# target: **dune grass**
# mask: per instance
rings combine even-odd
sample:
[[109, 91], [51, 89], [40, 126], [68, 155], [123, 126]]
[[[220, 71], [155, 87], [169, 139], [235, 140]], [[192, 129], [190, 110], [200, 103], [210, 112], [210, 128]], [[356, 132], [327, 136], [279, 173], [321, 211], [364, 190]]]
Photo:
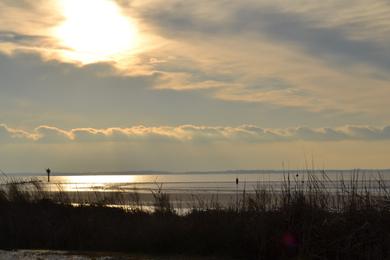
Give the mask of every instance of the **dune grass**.
[[[217, 194], [208, 201], [203, 200], [195, 194], [189, 211], [184, 214], [180, 213], [180, 205], [173, 205], [168, 194], [159, 186], [152, 194], [154, 199], [153, 210], [147, 210], [137, 192], [121, 192], [108, 194], [97, 192], [77, 198], [77, 193], [71, 196], [60, 187], [49, 193], [41, 182], [35, 180], [21, 183], [14, 180], [2, 185], [0, 189], [0, 249], [38, 249], [110, 251], [156, 254], [181, 254], [207, 256], [214, 255], [248, 259], [388, 259], [390, 255], [390, 196], [386, 183], [379, 174], [375, 180], [369, 180], [357, 172], [351, 175], [351, 179], [333, 181], [328, 178], [325, 172], [320, 175], [307, 172], [303, 176], [286, 174], [281, 188], [277, 190], [260, 184], [252, 191], [243, 191], [229, 204], [219, 203]], [[113, 203], [122, 207], [112, 207]]]

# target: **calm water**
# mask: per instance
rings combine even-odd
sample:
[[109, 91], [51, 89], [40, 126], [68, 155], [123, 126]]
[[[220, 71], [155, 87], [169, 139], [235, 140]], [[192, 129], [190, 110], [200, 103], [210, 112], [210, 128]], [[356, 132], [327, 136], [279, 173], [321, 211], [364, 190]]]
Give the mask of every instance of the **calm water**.
[[[289, 178], [292, 184], [302, 185], [306, 183], [309, 175], [303, 171], [290, 171], [290, 173], [279, 171], [252, 171], [250, 172], [197, 173], [163, 174], [144, 173], [127, 175], [71, 175], [65, 174], [61, 176], [51, 176], [50, 184], [47, 183], [47, 177], [40, 175], [29, 175], [17, 174], [2, 178], [3, 182], [12, 179], [20, 182], [35, 179], [40, 181], [50, 190], [55, 190], [60, 185], [64, 191], [135, 191], [147, 193], [160, 188], [165, 192], [174, 193], [232, 193], [244, 190], [250, 192], [259, 186], [275, 190], [280, 190], [282, 183]], [[347, 185], [353, 179], [359, 184], [365, 185], [369, 184], [369, 188], [374, 190], [378, 188], [378, 184], [377, 180], [382, 179], [386, 185], [390, 187], [390, 170], [353, 170], [343, 171], [339, 170], [337, 171], [327, 171], [325, 176], [322, 172], [318, 171], [314, 173], [315, 178], [322, 181], [329, 190], [337, 189], [341, 183], [340, 180], [344, 179]], [[238, 185], [236, 185], [236, 178], [240, 179]]]

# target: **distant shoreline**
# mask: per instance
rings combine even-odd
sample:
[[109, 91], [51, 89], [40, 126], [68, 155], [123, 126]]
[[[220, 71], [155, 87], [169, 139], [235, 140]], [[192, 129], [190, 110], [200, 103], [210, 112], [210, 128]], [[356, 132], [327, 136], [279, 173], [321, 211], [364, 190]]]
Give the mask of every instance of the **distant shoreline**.
[[[321, 173], [325, 171], [327, 173], [343, 173], [356, 171], [361, 173], [368, 172], [390, 172], [390, 169], [357, 169], [315, 169], [306, 169], [284, 170], [283, 169], [277, 170], [273, 169], [269, 170], [265, 169], [253, 170], [236, 170], [214, 171], [185, 171], [181, 172], [165, 171], [135, 171], [113, 172], [53, 172], [50, 176], [83, 176], [116, 175], [189, 175], [191, 174], [196, 175], [219, 174], [271, 174], [284, 174], [291, 173], [289, 174], [310, 172], [313, 173]], [[16, 176], [46, 176], [46, 173], [42, 172], [43, 173], [6, 173], [9, 177]]]

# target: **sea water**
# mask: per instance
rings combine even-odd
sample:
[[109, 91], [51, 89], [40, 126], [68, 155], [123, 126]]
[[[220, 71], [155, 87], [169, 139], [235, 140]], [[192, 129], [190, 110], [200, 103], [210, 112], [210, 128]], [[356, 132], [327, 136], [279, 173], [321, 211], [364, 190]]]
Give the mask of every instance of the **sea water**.
[[367, 188], [374, 190], [390, 184], [390, 170], [358, 170], [330, 170], [326, 171], [316, 170], [296, 170], [292, 171], [280, 170], [237, 171], [215, 172], [201, 172], [171, 173], [149, 172], [113, 173], [80, 173], [76, 174], [68, 173], [55, 173], [50, 176], [50, 183], [44, 174], [9, 174], [1, 178], [1, 182], [26, 182], [34, 180], [44, 184], [47, 189], [54, 190], [59, 187], [64, 191], [77, 191], [112, 192], [119, 191], [124, 192], [129, 191], [146, 192], [146, 193], [159, 190], [169, 193], [233, 193], [240, 191], [252, 192], [260, 188], [277, 191], [286, 187], [286, 185], [303, 187], [310, 181], [317, 181], [321, 183], [321, 187], [330, 190], [335, 190], [340, 189], [342, 184], [346, 188], [350, 185]]

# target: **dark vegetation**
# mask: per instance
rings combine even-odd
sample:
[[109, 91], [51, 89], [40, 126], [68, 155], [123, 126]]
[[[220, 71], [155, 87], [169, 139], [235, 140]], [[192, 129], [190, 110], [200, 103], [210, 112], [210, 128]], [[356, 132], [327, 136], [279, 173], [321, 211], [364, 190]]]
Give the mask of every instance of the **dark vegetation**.
[[[43, 249], [123, 252], [157, 254], [176, 254], [231, 257], [243, 259], [388, 259], [390, 255], [390, 204], [385, 182], [379, 177], [374, 181], [365, 180], [354, 174], [349, 181], [338, 180], [331, 191], [332, 183], [324, 174], [320, 181], [317, 175], [307, 174], [304, 180], [295, 175], [291, 180], [287, 174], [281, 192], [260, 186], [253, 192], [242, 191], [239, 200], [225, 207], [217, 202], [196, 202], [191, 210], [185, 214], [178, 214], [175, 207], [171, 204], [169, 194], [164, 193], [161, 187], [153, 192], [155, 203], [153, 212], [143, 209], [138, 194], [131, 194], [134, 203], [128, 208], [115, 208], [107, 206], [107, 198], [91, 203], [71, 204], [69, 196], [60, 190], [47, 193], [41, 183], [34, 181], [24, 183], [10, 182], [1, 186], [0, 193], [0, 249]], [[116, 195], [115, 199], [120, 199], [121, 195]]]

